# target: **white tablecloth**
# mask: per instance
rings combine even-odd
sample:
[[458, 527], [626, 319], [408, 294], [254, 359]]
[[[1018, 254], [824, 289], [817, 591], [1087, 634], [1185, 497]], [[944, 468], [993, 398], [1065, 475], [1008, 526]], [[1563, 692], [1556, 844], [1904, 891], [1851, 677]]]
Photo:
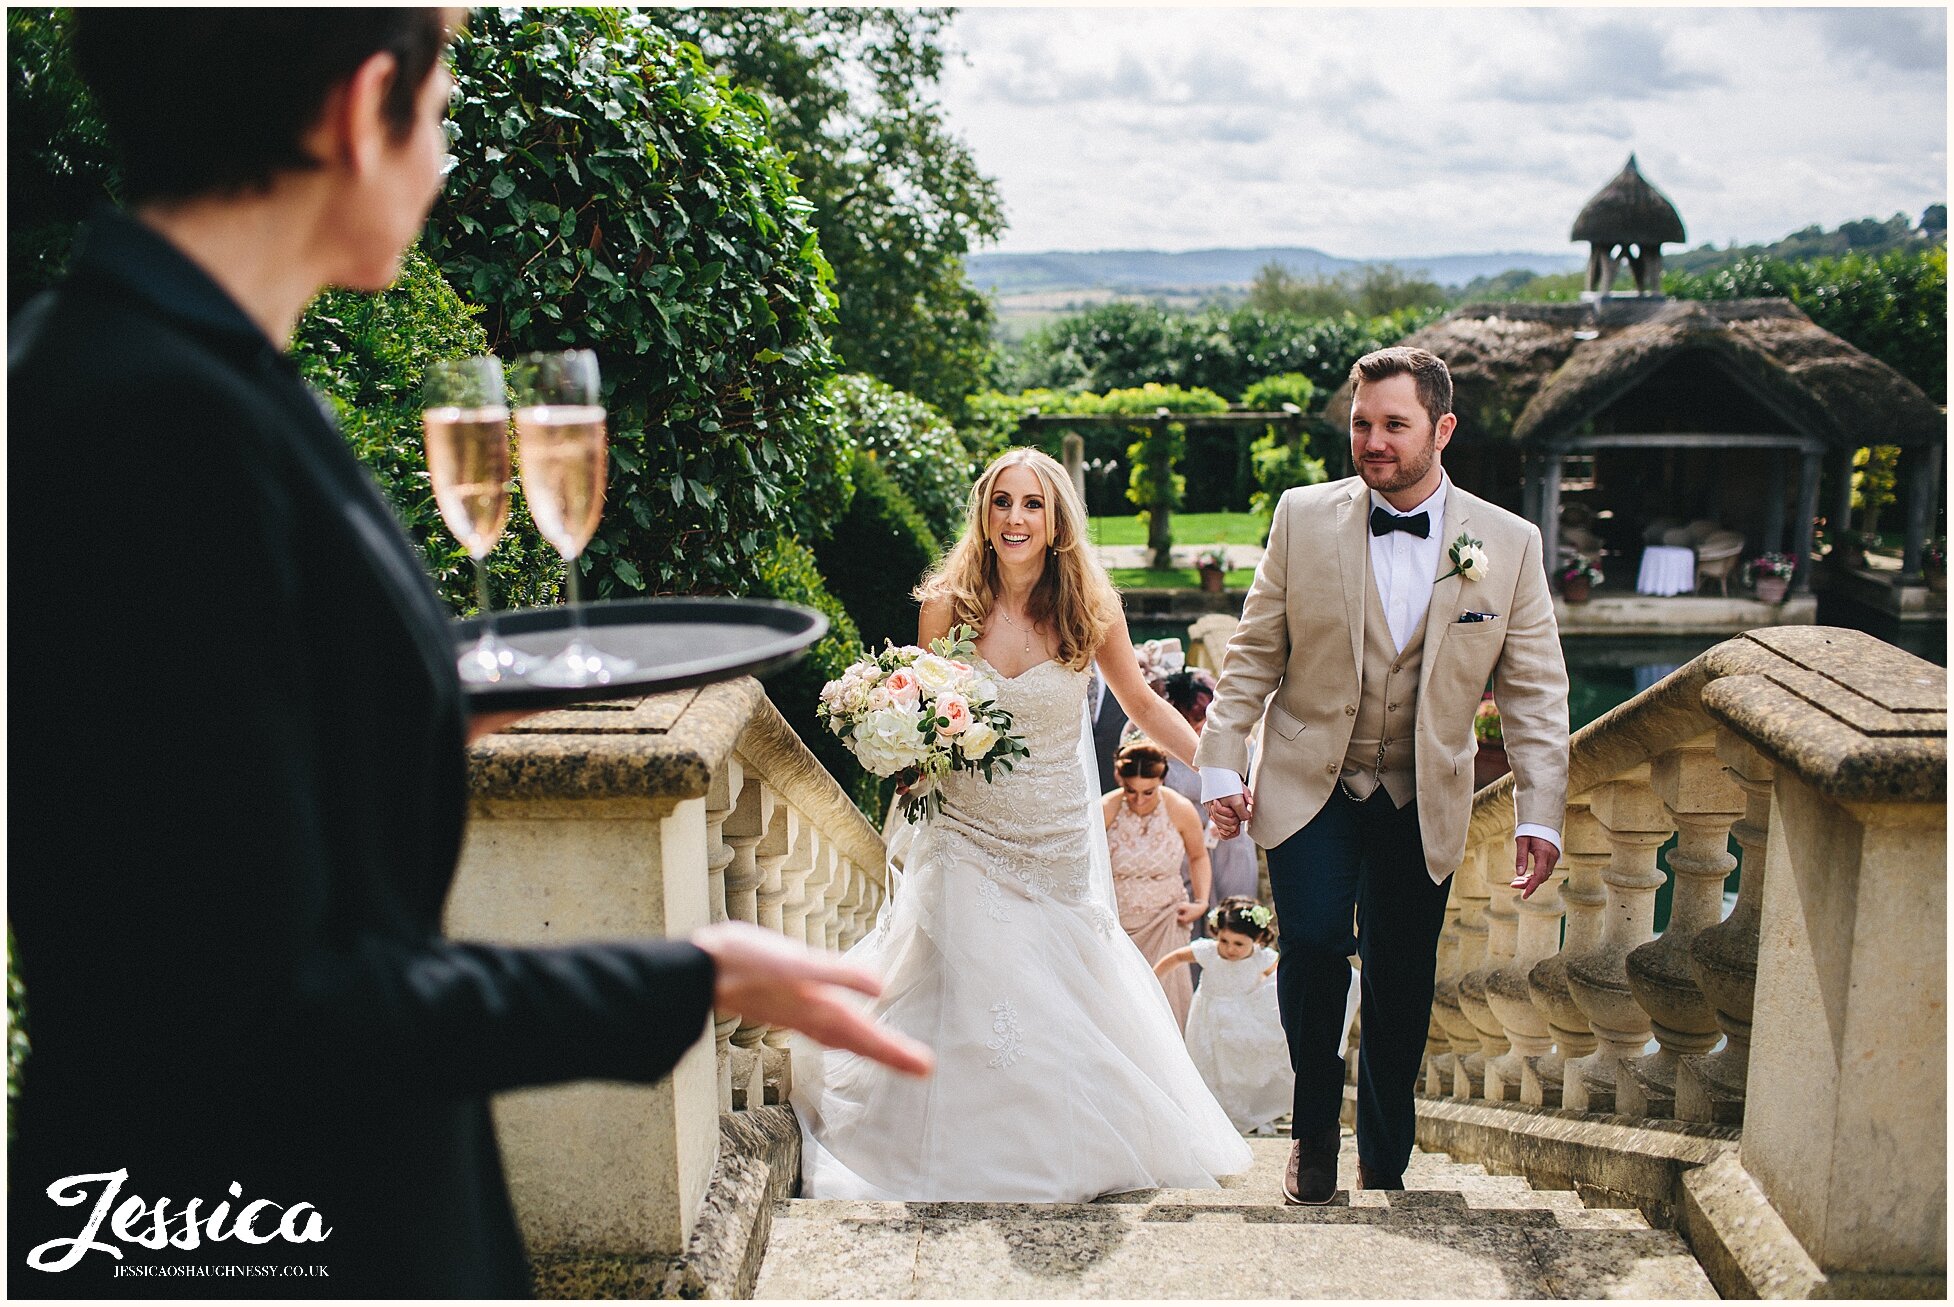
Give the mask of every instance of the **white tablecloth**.
[[1641, 561], [1636, 588], [1639, 593], [1665, 596], [1691, 592], [1695, 589], [1695, 553], [1691, 548], [1651, 545], [1646, 547]]

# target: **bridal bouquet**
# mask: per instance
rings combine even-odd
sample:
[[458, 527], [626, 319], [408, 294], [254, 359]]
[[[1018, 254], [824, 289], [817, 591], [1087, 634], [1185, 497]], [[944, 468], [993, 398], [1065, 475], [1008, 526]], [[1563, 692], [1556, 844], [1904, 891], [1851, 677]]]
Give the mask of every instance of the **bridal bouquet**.
[[1016, 758], [1029, 752], [1021, 737], [1011, 734], [1012, 714], [997, 706], [998, 685], [970, 660], [976, 658], [972, 627], [959, 626], [926, 649], [888, 644], [882, 652], [857, 661], [822, 689], [817, 714], [872, 774], [896, 778], [904, 788], [900, 807], [912, 823], [940, 811], [942, 802], [937, 783], [954, 771], [978, 772], [991, 782], [994, 768], [1012, 769]]

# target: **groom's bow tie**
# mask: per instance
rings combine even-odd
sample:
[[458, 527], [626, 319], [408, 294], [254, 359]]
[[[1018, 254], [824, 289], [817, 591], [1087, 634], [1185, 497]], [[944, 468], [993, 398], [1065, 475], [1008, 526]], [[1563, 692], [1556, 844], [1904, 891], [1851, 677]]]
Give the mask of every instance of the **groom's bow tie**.
[[1423, 511], [1408, 515], [1397, 515], [1380, 506], [1373, 506], [1370, 518], [1370, 531], [1373, 536], [1384, 536], [1393, 531], [1402, 531], [1420, 538], [1428, 538], [1430, 533], [1430, 515]]

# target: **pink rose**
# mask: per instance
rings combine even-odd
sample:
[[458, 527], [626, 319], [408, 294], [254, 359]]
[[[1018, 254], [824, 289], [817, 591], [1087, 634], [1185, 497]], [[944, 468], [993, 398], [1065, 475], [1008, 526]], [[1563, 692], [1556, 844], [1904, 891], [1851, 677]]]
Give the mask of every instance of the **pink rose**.
[[881, 688], [887, 691], [892, 701], [906, 708], [915, 708], [920, 700], [920, 688], [916, 677], [912, 671], [906, 668], [899, 668], [888, 675]]
[[968, 703], [962, 696], [953, 692], [947, 692], [938, 696], [935, 707], [937, 717], [948, 723], [939, 727], [940, 734], [954, 736], [961, 734], [971, 726], [973, 720]]

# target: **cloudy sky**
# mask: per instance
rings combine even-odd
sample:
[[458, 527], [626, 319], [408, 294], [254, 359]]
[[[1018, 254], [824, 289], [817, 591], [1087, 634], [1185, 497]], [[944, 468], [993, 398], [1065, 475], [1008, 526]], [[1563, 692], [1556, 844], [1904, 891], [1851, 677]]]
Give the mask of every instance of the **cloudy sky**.
[[1946, 13], [1944, 9], [990, 7], [962, 8], [950, 36], [968, 58], [950, 62], [940, 92], [948, 118], [1001, 189], [1011, 227], [994, 249], [1004, 251], [1305, 245], [1346, 257], [1564, 250], [1575, 213], [1634, 151], [1645, 175], [1679, 206], [1691, 244], [1772, 240], [1805, 225], [1919, 210], [1947, 197]]

